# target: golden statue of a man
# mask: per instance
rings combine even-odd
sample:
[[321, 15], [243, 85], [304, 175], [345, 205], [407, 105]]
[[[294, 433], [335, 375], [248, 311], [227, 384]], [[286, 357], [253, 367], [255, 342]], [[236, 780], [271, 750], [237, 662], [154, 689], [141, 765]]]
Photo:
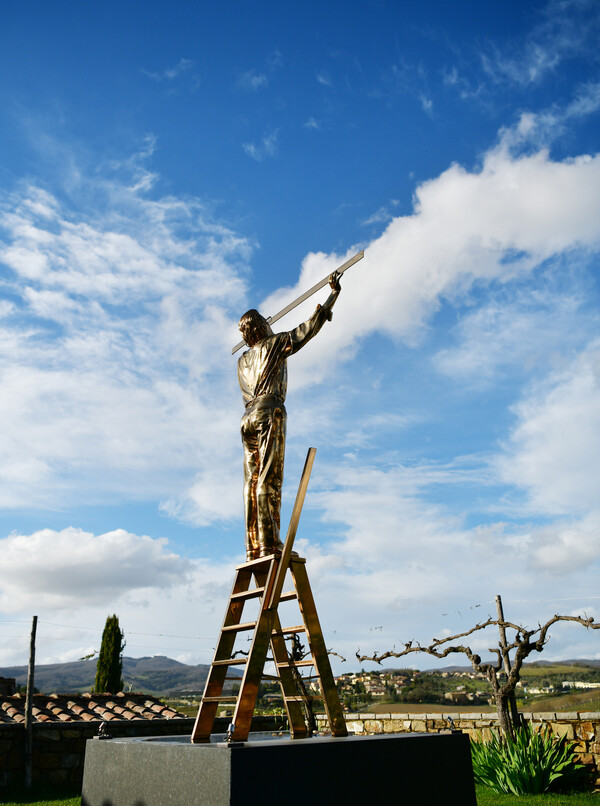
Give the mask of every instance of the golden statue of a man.
[[238, 378], [246, 409], [241, 422], [241, 433], [244, 450], [244, 490], [247, 561], [280, 552], [283, 547], [280, 537], [280, 515], [287, 415], [284, 403], [287, 389], [287, 358], [299, 350], [320, 331], [324, 323], [332, 318], [332, 308], [341, 290], [338, 271], [328, 277], [332, 291], [323, 306], [319, 305], [309, 320], [290, 331], [274, 334], [267, 320], [255, 309], [248, 310], [240, 319], [239, 328], [248, 348], [238, 360]]

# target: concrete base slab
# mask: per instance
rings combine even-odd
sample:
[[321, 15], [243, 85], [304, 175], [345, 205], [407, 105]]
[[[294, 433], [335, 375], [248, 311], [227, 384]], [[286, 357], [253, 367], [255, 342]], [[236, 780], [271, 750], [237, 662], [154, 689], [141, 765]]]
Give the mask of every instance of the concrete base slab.
[[272, 802], [288, 806], [318, 806], [322, 804], [391, 802], [424, 806], [476, 806], [468, 735], [457, 732], [441, 734], [390, 734], [341, 738], [321, 737], [299, 740], [284, 738], [269, 739], [251, 734], [251, 741], [231, 745], [221, 742], [192, 745], [186, 737], [97, 740], [87, 742], [81, 806], [196, 806], [202, 804], [213, 806], [250, 806]]

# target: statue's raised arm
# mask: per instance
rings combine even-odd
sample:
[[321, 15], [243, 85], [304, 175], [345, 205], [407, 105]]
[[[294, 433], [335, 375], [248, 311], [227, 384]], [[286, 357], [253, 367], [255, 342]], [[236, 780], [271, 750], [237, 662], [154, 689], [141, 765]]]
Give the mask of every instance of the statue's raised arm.
[[299, 350], [319, 332], [326, 321], [331, 321], [333, 307], [341, 291], [340, 280], [341, 273], [336, 271], [327, 278], [332, 291], [323, 305], [318, 305], [310, 319], [290, 331], [274, 334], [268, 321], [255, 308], [248, 311], [240, 318], [239, 329], [248, 348], [238, 360], [238, 378], [245, 407], [241, 423], [241, 433], [244, 450], [244, 490], [247, 560], [249, 561], [281, 552], [283, 547], [280, 537], [280, 515], [284, 460], [287, 412], [284, 405], [287, 389], [287, 358]]
[[[265, 322], [272, 325], [319, 290], [327, 285], [331, 280], [332, 275], [330, 275], [314, 285], [282, 309], [276, 314], [267, 318]], [[342, 274], [364, 257], [364, 249], [349, 259], [333, 273], [338, 275], [338, 279]], [[242, 340], [232, 348], [232, 355], [244, 346], [246, 341]]]

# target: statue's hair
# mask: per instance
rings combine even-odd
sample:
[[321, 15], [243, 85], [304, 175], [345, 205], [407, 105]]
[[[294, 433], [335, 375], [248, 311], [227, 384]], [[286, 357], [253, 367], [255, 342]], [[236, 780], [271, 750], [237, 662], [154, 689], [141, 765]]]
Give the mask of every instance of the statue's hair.
[[239, 321], [239, 329], [246, 343], [253, 342], [268, 335], [272, 335], [272, 331], [266, 319], [262, 316], [258, 310], [251, 309], [244, 314]]

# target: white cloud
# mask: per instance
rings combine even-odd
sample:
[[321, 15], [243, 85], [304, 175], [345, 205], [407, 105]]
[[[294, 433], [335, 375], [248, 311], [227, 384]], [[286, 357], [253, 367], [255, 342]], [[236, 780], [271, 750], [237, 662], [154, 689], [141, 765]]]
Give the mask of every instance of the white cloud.
[[247, 91], [255, 91], [268, 85], [268, 78], [264, 73], [260, 73], [253, 69], [245, 72], [238, 78], [238, 87]]
[[[597, 346], [593, 345], [567, 366], [564, 347], [552, 332], [552, 320], [563, 333], [581, 314], [581, 285], [567, 294], [544, 287], [530, 308], [524, 298], [528, 278], [561, 261], [590, 259], [600, 246], [600, 158], [586, 155], [557, 163], [545, 152], [519, 153], [527, 129], [522, 119], [519, 132], [507, 131], [474, 171], [456, 165], [416, 189], [413, 214], [396, 217], [366, 248], [366, 258], [346, 274], [332, 324], [292, 361], [290, 395], [303, 403], [293, 422], [295, 435], [326, 435], [355, 446], [415, 422], [399, 405], [378, 416], [344, 421], [345, 434], [336, 436], [345, 390], [307, 395], [308, 387], [340, 370], [357, 354], [360, 340], [376, 332], [415, 345], [442, 302], [472, 305], [458, 329], [458, 347], [438, 353], [438, 366], [456, 377], [478, 375], [487, 364], [502, 366], [504, 351], [525, 365], [538, 349], [547, 353], [541, 365], [549, 375], [522, 398], [511, 437], [492, 468], [512, 495], [528, 492], [527, 513], [561, 516], [555, 524], [517, 524], [509, 495], [497, 505], [505, 522], [466, 527], [459, 510], [428, 501], [433, 486], [491, 484], [491, 469], [484, 459], [400, 466], [397, 456], [379, 457], [379, 465], [327, 467], [328, 486], [312, 493], [309, 507], [323, 515], [322, 531], [302, 543], [332, 646], [350, 653], [383, 618], [383, 642], [436, 634], [439, 614], [468, 598], [474, 605], [489, 601], [498, 590], [509, 599], [525, 590], [543, 594], [545, 578], [561, 566], [582, 592], [598, 570], [594, 526], [599, 424]], [[7, 268], [11, 298], [1, 311], [0, 334], [2, 488], [5, 506], [157, 497], [170, 515], [204, 525], [239, 513], [239, 394], [229, 352], [236, 339], [234, 322], [245, 305], [244, 274], [253, 245], [214, 219], [199, 200], [145, 199], [137, 181], [103, 181], [91, 187], [94, 204], [76, 213], [47, 192], [23, 187], [1, 199], [2, 259]], [[125, 615], [130, 631], [150, 622], [166, 633], [192, 608], [214, 636], [227, 594], [231, 563], [218, 568], [170, 554], [164, 545], [125, 533], [124, 543], [139, 560], [139, 578], [123, 564], [123, 576], [110, 579], [106, 536], [83, 535], [80, 554], [70, 548], [79, 535], [44, 531], [45, 579], [39, 565], [23, 561], [23, 571], [49, 608], [67, 607], [60, 564], [98, 559], [97, 585], [90, 583], [90, 613], [102, 624], [109, 601]], [[297, 286], [273, 293], [260, 307], [269, 315], [343, 262], [361, 245], [340, 254], [308, 253]], [[280, 325], [296, 325], [327, 295], [326, 288]], [[6, 537], [17, 561], [36, 535]], [[193, 635], [193, 618], [185, 615], [182, 635]], [[581, 326], [578, 339], [589, 338], [591, 319]], [[54, 541], [60, 549], [55, 563], [46, 549]], [[581, 340], [566, 341], [566, 352], [581, 348]], [[479, 350], [472, 343], [483, 337], [489, 345]], [[129, 178], [142, 167], [128, 166]]]
[[507, 80], [518, 84], [525, 85], [538, 82], [545, 76], [547, 72], [552, 71], [557, 67], [561, 60], [561, 55], [557, 52], [533, 42], [527, 46], [523, 55], [510, 57], [495, 50], [491, 57], [486, 54], [482, 54], [482, 64], [486, 73], [496, 80]]
[[526, 491], [531, 509], [547, 514], [589, 512], [600, 514], [597, 479], [600, 473], [600, 347], [597, 342], [592, 344], [568, 366], [549, 375], [515, 406], [517, 421], [503, 454], [497, 460], [499, 472], [505, 481]]
[[265, 71], [260, 71], [255, 68], [250, 69], [240, 74], [237, 81], [238, 88], [248, 92], [255, 92], [268, 86], [270, 80], [269, 76], [272, 76], [283, 67], [283, 58], [281, 52], [276, 48], [265, 60]]
[[[43, 190], [24, 187], [2, 198], [0, 258], [13, 273], [8, 277], [16, 296], [3, 310], [0, 367], [5, 395], [2, 400], [3, 505], [31, 504], [32, 488], [38, 505], [67, 501], [75, 489], [89, 497], [159, 495], [169, 513], [205, 523], [216, 517], [211, 490], [225, 489], [227, 478], [237, 478], [239, 399], [228, 350], [236, 338], [234, 322], [245, 305], [242, 279], [252, 244], [215, 220], [200, 200], [163, 198], [151, 202], [125, 181], [82, 179], [78, 197], [92, 198], [93, 208], [75, 214]], [[472, 290], [496, 280], [508, 286], [555, 255], [587, 255], [600, 245], [600, 157], [585, 156], [556, 163], [544, 152], [513, 155], [508, 131], [488, 154], [477, 171], [455, 165], [416, 189], [414, 214], [394, 218], [380, 236], [366, 246], [366, 256], [342, 281], [343, 290], [330, 327], [294, 359], [290, 390], [297, 395], [355, 355], [360, 340], [375, 331], [415, 344], [442, 301], [467, 301]], [[439, 365], [452, 372], [479, 372], [487, 360], [500, 362], [503, 354], [492, 346], [478, 353], [473, 347], [473, 333], [489, 333], [489, 343], [520, 315], [532, 351], [543, 339], [530, 337], [540, 318], [517, 305], [510, 317], [491, 302], [465, 319], [461, 350], [438, 354]], [[334, 269], [356, 250], [343, 254], [308, 253], [296, 287], [277, 290], [260, 307], [269, 315]], [[282, 329], [306, 318], [327, 290], [280, 322]], [[549, 304], [546, 325], [560, 314], [566, 323], [577, 301]], [[305, 420], [330, 424], [330, 418], [305, 398]], [[225, 517], [239, 513], [237, 497], [225, 495]], [[205, 485], [217, 454], [221, 470], [218, 481]], [[517, 338], [506, 335], [502, 346], [514, 352]], [[491, 313], [497, 324], [485, 325], [481, 318]], [[139, 171], [139, 163], [120, 168]]]
[[367, 226], [373, 224], [383, 223], [387, 223], [392, 220], [393, 220], [394, 216], [393, 215], [386, 206], [382, 206], [377, 210], [365, 219], [360, 222], [362, 225]]
[[[351, 661], [358, 644], [365, 651], [381, 650], [411, 639], [429, 641], [445, 629], [449, 633], [459, 632], [495, 613], [494, 594], [502, 593], [507, 618], [531, 626], [557, 612], [593, 612], [600, 555], [597, 515], [545, 526], [498, 522], [468, 528], [455, 510], [426, 502], [426, 494], [430, 486], [462, 483], [449, 469], [440, 473], [436, 468], [391, 466], [383, 468], [349, 460], [343, 465], [326, 468], [327, 489], [312, 491], [309, 505], [322, 512], [323, 528], [336, 530], [326, 540], [299, 538], [299, 550], [306, 556], [329, 643]], [[468, 484], [476, 483], [476, 472], [461, 479]], [[422, 668], [426, 661], [420, 656], [413, 660]], [[553, 658], [561, 646], [552, 644]], [[561, 580], [560, 591], [556, 586], [556, 578]]]
[[38, 608], [56, 610], [77, 608], [83, 600], [89, 605], [108, 605], [122, 596], [137, 590], [151, 588], [166, 589], [186, 579], [191, 570], [189, 561], [167, 551], [167, 540], [133, 535], [120, 529], [97, 536], [79, 529], [68, 528], [58, 532], [47, 528], [29, 535], [12, 534], [0, 540], [0, 549], [3, 559], [0, 581], [0, 606], [4, 612], [16, 612]]
[[430, 116], [433, 112], [433, 100], [422, 93], [419, 97], [420, 102], [424, 112]]
[[304, 127], [310, 129], [316, 130], [320, 130], [321, 129], [321, 125], [320, 124], [314, 117], [311, 117], [304, 123]]
[[[456, 346], [443, 347], [432, 359], [438, 370], [456, 378], [463, 378], [474, 385], [481, 385], [496, 381], [499, 371], [524, 372], [530, 373], [536, 369], [548, 370], [548, 362], [556, 360], [558, 355], [585, 344], [596, 328], [594, 313], [586, 314], [582, 309], [585, 303], [583, 291], [577, 291], [575, 280], [571, 282], [568, 291], [561, 287], [560, 282], [553, 283], [564, 270], [562, 263], [558, 267], [545, 271], [546, 277], [537, 275], [533, 283], [522, 283], [515, 287], [508, 286], [488, 295], [486, 302], [473, 310], [467, 308], [454, 330], [458, 342]], [[577, 262], [574, 254], [571, 261]]]
[[369, 414], [360, 418], [358, 422], [349, 424], [342, 437], [344, 445], [355, 447], [360, 446], [365, 447], [373, 443], [378, 436], [388, 434], [395, 439], [400, 432], [409, 428], [420, 421], [421, 417], [413, 413], [402, 413], [387, 410], [379, 414]]
[[45, 529], [28, 535], [14, 534], [0, 540], [3, 561], [0, 568], [0, 607], [4, 614], [0, 642], [0, 666], [22, 663], [27, 653], [30, 620], [28, 613], [39, 614], [36, 659], [38, 663], [61, 662], [79, 658], [98, 648], [107, 613], [117, 612], [127, 640], [126, 655], [166, 654], [193, 663], [209, 663], [229, 590], [233, 566], [241, 558], [225, 556], [217, 563], [201, 559], [190, 560], [171, 551], [167, 540], [135, 535], [120, 529], [98, 535], [74, 528], [59, 530]]
[[597, 562], [600, 557], [600, 511], [595, 512], [580, 521], [564, 522], [556, 522], [549, 526], [540, 528], [535, 531], [532, 549], [532, 564], [535, 569], [561, 577], [572, 572], [585, 568]]
[[171, 82], [183, 74], [188, 73], [194, 69], [196, 62], [193, 60], [182, 58], [175, 66], [166, 68], [161, 71], [150, 71], [143, 69], [141, 73], [158, 82], [167, 81]]
[[[205, 466], [197, 473], [191, 485], [183, 490], [178, 490], [175, 497], [163, 503], [162, 509], [170, 515], [197, 525], [205, 526], [211, 523], [236, 517], [243, 521], [243, 500], [240, 483], [242, 463], [240, 445], [239, 456], [230, 458], [226, 455], [221, 454], [219, 462]], [[234, 418], [237, 426], [237, 417], [233, 413], [232, 418]]]
[[277, 149], [278, 131], [276, 130], [264, 135], [258, 143], [243, 143], [242, 147], [246, 154], [258, 162], [262, 162], [265, 158], [275, 156]]
[[240, 277], [253, 246], [212, 217], [206, 205], [195, 199], [145, 199], [137, 184], [126, 181], [140, 169], [136, 160], [111, 168], [122, 173], [120, 180], [82, 178], [71, 194], [82, 197], [77, 213], [40, 188], [23, 186], [0, 198], [0, 259], [6, 271], [4, 290], [12, 299], [2, 305], [0, 374], [3, 391], [0, 403], [4, 424], [0, 441], [2, 452], [2, 506], [63, 505], [79, 494], [87, 501], [154, 495], [172, 497], [192, 483], [202, 456], [237, 452], [235, 379], [221, 369], [230, 362], [229, 343], [235, 336], [228, 308], [244, 308], [244, 284]]
[[522, 112], [515, 126], [501, 130], [501, 141], [503, 146], [515, 149], [536, 147], [538, 148], [547, 147], [565, 134], [568, 124], [596, 113], [600, 107], [600, 82], [590, 82], [578, 87], [573, 99], [563, 106], [555, 105], [536, 114], [529, 112]]
[[[498, 145], [485, 155], [481, 168], [473, 172], [455, 164], [438, 177], [420, 185], [415, 192], [414, 214], [394, 218], [381, 236], [365, 246], [365, 258], [342, 279], [343, 291], [334, 313], [334, 323], [310, 348], [310, 360], [301, 352], [295, 361], [298, 368], [309, 360], [311, 377], [317, 381], [330, 371], [333, 363], [352, 355], [358, 339], [376, 331], [414, 343], [443, 299], [453, 302], [467, 298], [474, 287], [494, 281], [505, 283], [524, 277], [552, 257], [578, 250], [583, 254], [593, 254], [600, 246], [600, 227], [597, 211], [600, 207], [600, 156], [586, 156], [554, 162], [545, 151], [514, 156], [509, 145], [507, 132]], [[297, 286], [276, 291], [260, 307], [269, 315], [333, 270], [356, 251], [358, 245], [342, 255], [309, 254], [304, 260]], [[317, 300], [315, 296], [280, 324], [282, 328], [309, 316]], [[297, 382], [304, 383], [308, 375], [302, 374]]]
[[590, 82], [580, 86], [574, 99], [566, 106], [565, 115], [565, 119], [583, 117], [597, 112], [600, 107], [600, 82]]
[[553, 73], [565, 61], [578, 58], [595, 57], [598, 32], [600, 28], [600, 16], [597, 5], [593, 0], [550, 0], [538, 16], [538, 22], [518, 40], [512, 42], [502, 50], [494, 47], [490, 53], [482, 54], [482, 65], [489, 76], [496, 81], [507, 81], [523, 86], [540, 83], [549, 73]]

